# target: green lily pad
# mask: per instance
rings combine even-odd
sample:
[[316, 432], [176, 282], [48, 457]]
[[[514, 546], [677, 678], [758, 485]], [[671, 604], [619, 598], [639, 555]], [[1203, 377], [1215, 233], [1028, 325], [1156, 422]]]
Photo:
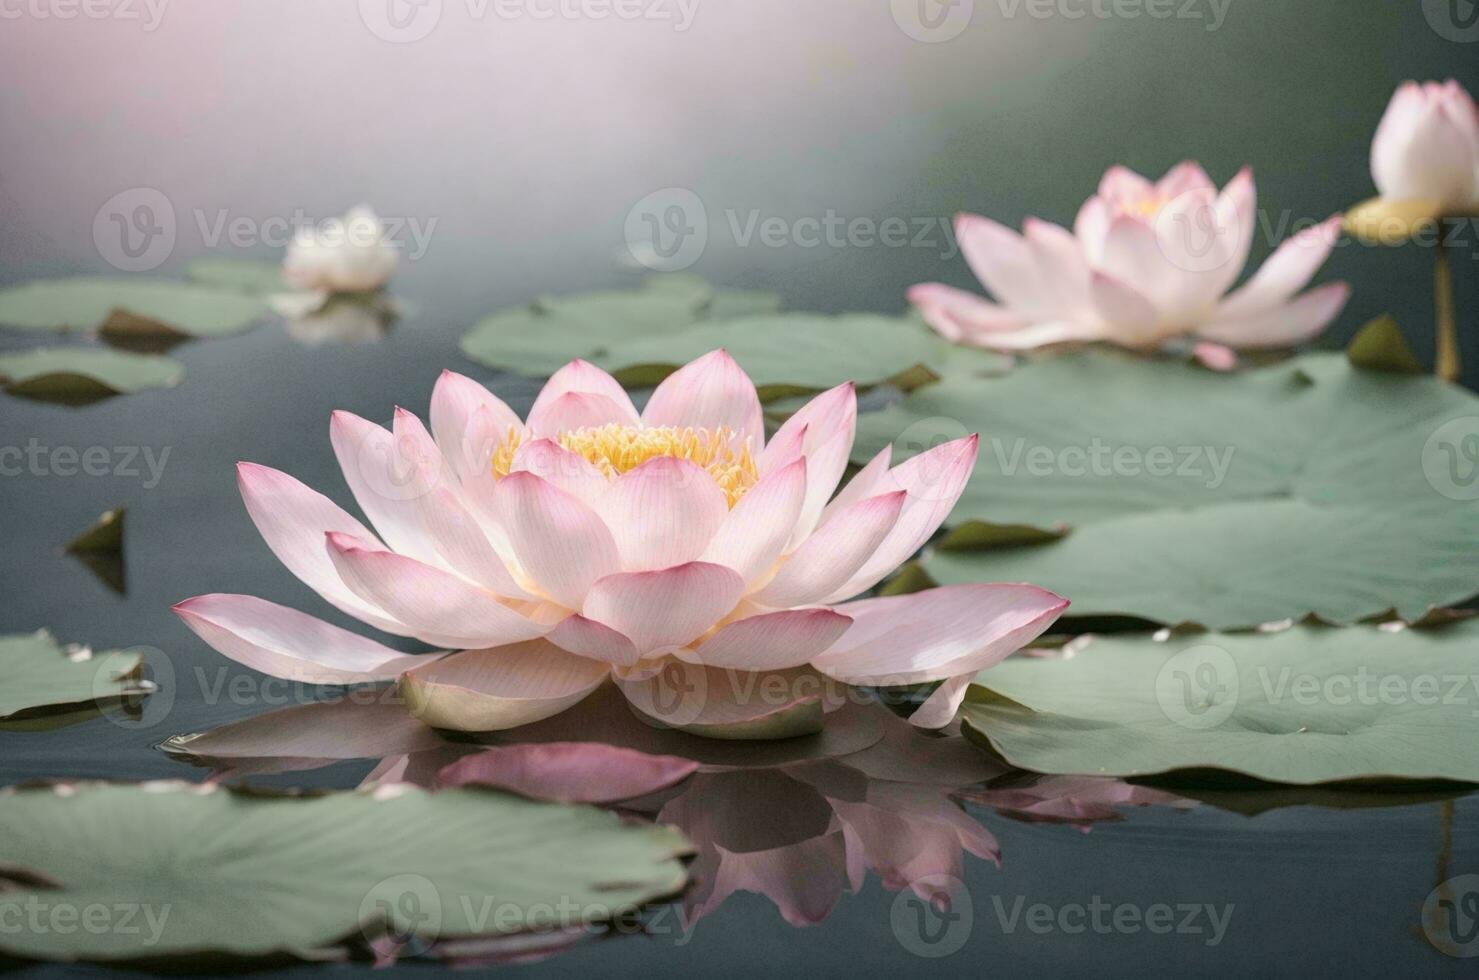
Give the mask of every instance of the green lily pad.
[[530, 377], [546, 377], [574, 358], [598, 361], [627, 343], [643, 336], [672, 334], [702, 318], [711, 294], [673, 284], [651, 285], [635, 290], [596, 292], [541, 299], [533, 305], [502, 311], [480, 320], [462, 339], [461, 348], [468, 357], [488, 366], [512, 370]]
[[219, 337], [243, 331], [266, 311], [262, 299], [235, 289], [224, 289], [202, 284], [159, 279], [112, 277], [79, 277], [36, 281], [0, 290], [0, 325], [33, 330], [98, 330], [106, 339], [122, 341], [122, 346], [138, 343], [160, 344], [162, 338]]
[[891, 381], [907, 389], [936, 380], [950, 352], [947, 344], [907, 318], [867, 314], [831, 315], [788, 313], [698, 323], [673, 333], [637, 338], [612, 348], [597, 361], [622, 379], [631, 372], [660, 377], [716, 348], [724, 347], [748, 373], [766, 400], [824, 390], [850, 380], [864, 387]]
[[308, 797], [275, 797], [183, 783], [95, 785], [28, 788], [0, 797], [0, 867], [28, 872], [0, 871], [0, 913], [25, 924], [30, 909], [67, 909], [106, 920], [107, 928], [25, 928], [0, 932], [0, 950], [24, 958], [159, 961], [175, 955], [238, 957], [281, 955], [321, 958], [331, 947], [388, 934], [410, 944], [568, 927], [609, 918], [681, 890], [687, 875], [678, 858], [692, 852], [685, 838], [672, 828], [633, 825], [593, 808], [542, 804], [491, 791], [459, 790], [431, 793], [405, 787]]
[[223, 258], [203, 258], [190, 261], [185, 270], [187, 278], [193, 282], [257, 295], [280, 291], [286, 288], [282, 276], [282, 267], [280, 263], [273, 262]]
[[65, 347], [40, 349], [11, 354], [0, 354], [0, 379], [10, 394], [31, 399], [69, 405], [87, 405], [116, 395], [176, 386], [184, 375], [183, 365], [168, 358], [93, 347]]
[[1304, 785], [1355, 780], [1450, 780], [1479, 783], [1479, 669], [1475, 669], [1479, 623], [1468, 622], [1433, 630], [1301, 626], [1272, 635], [1257, 634], [1181, 636], [1162, 643], [1145, 636], [1099, 637], [1068, 659], [1013, 658], [978, 675], [961, 710], [965, 732], [1017, 766], [1042, 773], [1143, 777], [1183, 770], [1217, 770], [1274, 782]]
[[33, 719], [103, 708], [126, 698], [145, 695], [151, 689], [139, 680], [144, 660], [138, 654], [113, 651], [95, 654], [88, 648], [75, 645], [64, 647], [45, 629], [31, 634], [0, 636], [0, 670], [6, 681], [0, 688], [0, 723], [7, 727]]
[[[975, 430], [983, 435], [976, 472], [948, 523], [952, 529], [922, 563], [939, 584], [973, 581], [1030, 581], [1072, 598], [1074, 615], [1130, 615], [1165, 623], [1196, 622], [1215, 629], [1242, 628], [1312, 613], [1332, 622], [1351, 623], [1395, 608], [1403, 618], [1418, 619], [1433, 606], [1457, 604], [1479, 590], [1479, 457], [1479, 398], [1429, 379], [1358, 369], [1340, 355], [1312, 355], [1260, 370], [1222, 376], [1177, 363], [1090, 352], [1039, 361], [995, 380], [947, 379], [859, 422], [858, 460], [891, 441], [904, 457]], [[1070, 534], [1056, 542], [982, 552], [959, 550], [997, 539], [990, 526], [1005, 523]]]

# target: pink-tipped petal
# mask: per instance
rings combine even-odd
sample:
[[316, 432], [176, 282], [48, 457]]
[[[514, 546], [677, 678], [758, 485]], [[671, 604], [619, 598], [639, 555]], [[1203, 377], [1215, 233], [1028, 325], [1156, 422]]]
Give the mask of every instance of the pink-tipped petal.
[[974, 214], [961, 214], [956, 217], [955, 232], [960, 249], [972, 271], [997, 300], [1015, 313], [1031, 318], [1057, 314], [1060, 308], [1056, 292], [1043, 278], [1035, 256], [1025, 240], [1014, 231], [992, 220]]
[[912, 458], [889, 472], [880, 481], [881, 485], [907, 494], [903, 508], [893, 529], [857, 571], [821, 601], [836, 602], [856, 595], [876, 584], [915, 554], [930, 538], [950, 514], [969, 480], [979, 451], [979, 437], [971, 436], [944, 444]]
[[539, 406], [537, 411], [531, 410], [527, 423], [527, 431], [534, 437], [553, 437], [562, 432], [590, 428], [597, 428], [612, 424], [629, 425], [627, 409], [630, 405], [618, 402], [605, 395], [583, 392], [567, 391]]
[[1182, 291], [1187, 272], [1171, 262], [1155, 229], [1147, 220], [1131, 215], [1121, 215], [1113, 219], [1105, 243], [1102, 271], [1144, 295], [1157, 309], [1170, 308]]
[[590, 586], [581, 613], [627, 636], [644, 656], [687, 645], [703, 634], [735, 606], [743, 591], [743, 580], [731, 569], [704, 562], [691, 563], [658, 571], [620, 573], [603, 577]]
[[397, 438], [380, 426], [347, 412], [337, 410], [331, 417], [330, 432], [333, 449], [355, 500], [387, 544], [396, 551], [432, 564], [440, 564], [441, 560], [423, 528], [418, 499], [442, 481], [439, 463], [417, 454], [424, 446], [415, 438]]
[[1030, 216], [1024, 221], [1023, 234], [1039, 270], [1045, 281], [1056, 283], [1061, 291], [1060, 304], [1061, 310], [1074, 316], [1082, 316], [1089, 307], [1088, 289], [1090, 269], [1082, 246], [1068, 230], [1056, 224]]
[[1316, 337], [1338, 316], [1350, 298], [1350, 287], [1344, 283], [1332, 283], [1313, 289], [1287, 304], [1262, 313], [1240, 318], [1219, 319], [1197, 330], [1199, 337], [1238, 349], [1262, 349], [1291, 347]]
[[448, 487], [437, 487], [420, 499], [424, 531], [433, 543], [444, 563], [459, 575], [503, 597], [515, 599], [535, 598], [520, 586], [493, 546], [483, 528]]
[[1122, 165], [1115, 165], [1110, 168], [1101, 179], [1097, 193], [1112, 206], [1121, 206], [1131, 204], [1154, 194], [1155, 189], [1151, 181], [1135, 171]]
[[1091, 297], [1098, 315], [1110, 328], [1104, 332], [1110, 338], [1132, 346], [1153, 340], [1157, 337], [1159, 316], [1153, 303], [1132, 286], [1106, 273], [1096, 270], [1091, 276]]
[[1199, 342], [1193, 346], [1192, 355], [1194, 359], [1208, 369], [1219, 372], [1229, 372], [1235, 370], [1238, 366], [1239, 360], [1236, 352], [1225, 345], [1208, 342]]
[[679, 783], [698, 770], [700, 764], [680, 757], [650, 754], [596, 742], [559, 742], [499, 746], [462, 759], [441, 770], [437, 782], [444, 787], [478, 786], [499, 789], [533, 799], [561, 803], [613, 803], [653, 793]]
[[572, 495], [594, 509], [611, 487], [611, 481], [586, 459], [548, 438], [531, 440], [521, 443], [513, 457], [510, 472], [530, 472]]
[[888, 479], [893, 448], [891, 443], [880, 451], [860, 470], [848, 482], [825, 507], [818, 526], [824, 526], [846, 508], [859, 501], [900, 487], [893, 486]]
[[[806, 497], [793, 534], [792, 543], [798, 543], [816, 527], [827, 501], [832, 495], [846, 469], [856, 434], [857, 402], [855, 387], [850, 383], [845, 383], [815, 397], [789, 418], [776, 433], [771, 443], [784, 445], [801, 433], [801, 450], [807, 461], [807, 480]], [[762, 465], [771, 461], [765, 458]]]
[[323, 547], [324, 534], [329, 531], [349, 534], [364, 539], [373, 539], [374, 535], [357, 520], [324, 496], [284, 473], [268, 467], [242, 462], [237, 467], [238, 485], [248, 513], [273, 554], [296, 576], [335, 607], [377, 628], [401, 635], [408, 635], [406, 629], [381, 610], [358, 597], [343, 583]]
[[897, 523], [907, 496], [903, 490], [866, 499], [852, 505], [824, 528], [807, 538], [797, 550], [787, 557], [774, 578], [752, 596], [755, 602], [777, 608], [800, 606], [819, 601], [843, 585], [864, 566]]
[[988, 668], [1039, 636], [1069, 605], [1066, 599], [1031, 585], [972, 584], [943, 587], [906, 595], [865, 599], [837, 606], [835, 610], [855, 619], [852, 627], [833, 648], [811, 662], [813, 666], [829, 676], [848, 684], [906, 685], [954, 677]]
[[640, 659], [640, 651], [625, 635], [603, 624], [579, 614], [573, 614], [560, 621], [546, 637], [550, 642], [571, 653], [617, 666], [635, 666]]
[[619, 552], [611, 532], [596, 513], [572, 495], [528, 472], [513, 473], [498, 482], [493, 501], [500, 522], [522, 569], [546, 595], [571, 609], [579, 609], [592, 583], [621, 569]]
[[974, 674], [968, 673], [946, 679], [909, 717], [909, 721], [917, 727], [927, 729], [941, 729], [947, 727], [954, 719], [965, 696]]
[[272, 676], [309, 684], [354, 684], [388, 680], [415, 666], [427, 664], [429, 657], [404, 654], [298, 611], [258, 598], [244, 595], [209, 594], [178, 603], [173, 610], [201, 639], [230, 659]]
[[619, 476], [598, 503], [598, 512], [614, 536], [624, 571], [641, 571], [667, 568], [699, 559], [731, 512], [724, 493], [708, 472], [690, 461], [669, 457], [656, 457]]
[[1076, 216], [1074, 227], [1074, 234], [1084, 250], [1085, 256], [1091, 265], [1096, 265], [1102, 261], [1104, 241], [1108, 234], [1112, 213], [1106, 201], [1097, 195], [1085, 202]]
[[1306, 286], [1327, 260], [1341, 233], [1343, 216], [1337, 215], [1320, 224], [1304, 230], [1284, 242], [1245, 285], [1225, 299], [1218, 309], [1217, 319], [1238, 319], [1255, 315], [1285, 304]]
[[751, 583], [770, 570], [790, 541], [806, 497], [807, 477], [807, 460], [799, 457], [784, 468], [766, 474], [741, 498], [722, 523], [702, 555], [702, 560], [731, 568], [747, 583]]
[[345, 583], [366, 601], [373, 602], [415, 631], [415, 635], [437, 645], [471, 648], [515, 643], [543, 635], [548, 629], [533, 622], [498, 601], [493, 594], [457, 576], [393, 552], [376, 550], [349, 536], [330, 533], [326, 541], [329, 554]]
[[1193, 191], [1216, 191], [1216, 186], [1198, 162], [1188, 160], [1176, 165], [1157, 182], [1155, 189], [1158, 195], [1169, 200]]
[[711, 352], [684, 366], [664, 380], [653, 393], [642, 414], [643, 424], [650, 427], [706, 428], [712, 430], [726, 427], [741, 441], [748, 439], [753, 450], [758, 451], [764, 440], [764, 425], [761, 407], [754, 384], [735, 360], [723, 348]]
[[474, 732], [506, 730], [545, 719], [578, 703], [600, 686], [609, 674], [607, 665], [568, 653], [541, 639], [507, 646], [457, 653], [401, 676], [399, 686], [413, 715], [434, 728]]
[[[522, 430], [522, 421], [507, 405], [476, 381], [450, 371], [444, 371], [434, 387], [430, 407], [431, 431], [442, 454], [459, 479], [464, 479], [485, 469], [493, 449], [510, 429]], [[478, 426], [472, 425], [481, 409], [487, 420]]]
[[824, 652], [843, 635], [851, 624], [850, 618], [828, 609], [798, 609], [757, 615], [730, 623], [694, 649], [694, 659], [705, 666], [755, 671], [778, 670], [802, 665]]
[[542, 423], [555, 402], [565, 394], [574, 393], [598, 396], [607, 400], [614, 406], [617, 414], [608, 421], [628, 426], [637, 424], [639, 416], [627, 392], [609, 373], [586, 361], [577, 359], [567, 364], [550, 377], [536, 399], [529, 413], [529, 425], [543, 434], [550, 431]]
[[981, 335], [1018, 329], [1024, 325], [1023, 321], [1009, 310], [972, 293], [939, 283], [925, 283], [910, 287], [906, 297], [920, 312], [927, 324], [947, 340], [956, 343], [979, 345], [983, 343]]

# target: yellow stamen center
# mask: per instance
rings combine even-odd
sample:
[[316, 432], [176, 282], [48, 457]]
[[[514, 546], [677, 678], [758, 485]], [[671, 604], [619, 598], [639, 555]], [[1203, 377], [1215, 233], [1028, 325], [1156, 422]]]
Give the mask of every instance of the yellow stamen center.
[[[737, 446], [733, 433], [727, 427], [718, 429], [665, 427], [639, 428], [612, 423], [605, 426], [564, 431], [554, 438], [555, 442], [591, 463], [608, 479], [612, 479], [654, 458], [669, 457], [688, 461], [707, 471], [726, 496], [731, 509], [758, 479], [758, 470], [747, 439]], [[521, 442], [521, 434], [511, 428], [506, 438], [493, 453], [491, 466], [495, 479], [507, 476], [511, 470], [514, 456]]]
[[1155, 218], [1169, 201], [1156, 193], [1133, 201], [1122, 204], [1120, 208], [1121, 213], [1132, 215], [1148, 220]]

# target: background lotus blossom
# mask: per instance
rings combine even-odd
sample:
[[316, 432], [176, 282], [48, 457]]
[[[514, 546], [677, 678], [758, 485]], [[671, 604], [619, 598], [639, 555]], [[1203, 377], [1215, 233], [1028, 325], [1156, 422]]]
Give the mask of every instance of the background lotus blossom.
[[299, 229], [289, 246], [283, 264], [283, 277], [290, 285], [303, 289], [326, 293], [366, 292], [378, 289], [386, 283], [397, 265], [399, 254], [396, 245], [388, 239], [382, 222], [370, 207], [362, 204], [353, 208], [342, 218]]
[[1238, 349], [1288, 347], [1316, 336], [1339, 314], [1350, 294], [1345, 283], [1328, 284], [1300, 294], [1326, 260], [1340, 232], [1341, 217], [1333, 217], [1288, 239], [1244, 286], [1229, 293], [1248, 259], [1256, 223], [1256, 191], [1251, 171], [1245, 168], [1220, 193], [1200, 165], [1186, 161], [1154, 183], [1124, 167], [1112, 168], [1078, 214], [1072, 231], [1038, 218], [1027, 218], [1021, 235], [987, 218], [964, 213], [955, 221], [958, 243], [973, 271], [997, 302], [935, 282], [911, 288], [909, 298], [938, 332], [954, 342], [1003, 350], [1019, 350], [1066, 342], [1104, 341], [1135, 349], [1155, 349], [1173, 338], [1189, 336], [1208, 343]]
[[[813, 730], [833, 703], [812, 683], [821, 676], [857, 686], [946, 681], [913, 717], [917, 724], [940, 728], [952, 718], [971, 676], [1040, 635], [1068, 603], [1052, 593], [1027, 585], [964, 585], [893, 597], [845, 601], [873, 587], [928, 540], [957, 501], [976, 460], [977, 438], [955, 440], [893, 467], [886, 447], [834, 497], [856, 432], [856, 397], [850, 383], [818, 395], [766, 440], [756, 387], [728, 354], [717, 350], [678, 370], [657, 388], [641, 414], [615, 379], [587, 362], [574, 361], [550, 378], [524, 421], [480, 384], [446, 371], [432, 393], [430, 427], [400, 408], [390, 431], [343, 411], [334, 414], [329, 436], [350, 489], [374, 530], [285, 473], [245, 462], [237, 474], [247, 510], [277, 558], [330, 604], [378, 629], [458, 652], [439, 657], [408, 655], [286, 607], [248, 596], [207, 594], [176, 606], [185, 623], [222, 654], [268, 674], [311, 683], [400, 682], [413, 707], [433, 726], [468, 730], [502, 730], [556, 714], [613, 677], [636, 709], [667, 724], [703, 734], [759, 737]], [[781, 678], [787, 694], [734, 679], [762, 673]]]
[[1371, 151], [1372, 176], [1382, 199], [1395, 202], [1420, 200], [1434, 202], [1436, 215], [1479, 214], [1479, 108], [1470, 94], [1456, 80], [1444, 82], [1406, 83], [1396, 91], [1374, 136]]

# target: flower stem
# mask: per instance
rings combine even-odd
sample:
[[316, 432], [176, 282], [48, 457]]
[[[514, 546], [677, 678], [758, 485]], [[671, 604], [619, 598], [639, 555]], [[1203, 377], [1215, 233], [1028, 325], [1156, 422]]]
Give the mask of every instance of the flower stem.
[[1440, 236], [1435, 255], [1436, 259], [1434, 279], [1436, 324], [1436, 360], [1435, 373], [1442, 381], [1457, 382], [1461, 374], [1461, 361], [1457, 334], [1450, 251], [1450, 229], [1445, 229]]

